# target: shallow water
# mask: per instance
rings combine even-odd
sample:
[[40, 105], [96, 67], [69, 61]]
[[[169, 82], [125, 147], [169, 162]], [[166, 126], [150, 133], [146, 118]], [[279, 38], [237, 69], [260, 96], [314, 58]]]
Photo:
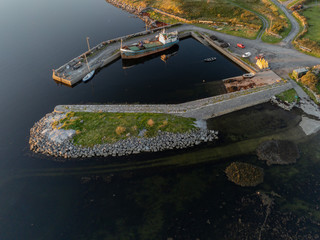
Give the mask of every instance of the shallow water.
[[[111, 38], [142, 30], [144, 26], [141, 21], [101, 0], [87, 1], [64, 1], [46, 2], [34, 0], [27, 2], [11, 2], [1, 3], [0, 11], [1, 49], [0, 62], [1, 80], [0, 97], [0, 132], [0, 239], [168, 239], [257, 239], [261, 231], [261, 239], [305, 239], [309, 232], [311, 239], [316, 239], [319, 226], [319, 168], [320, 160], [319, 135], [306, 137], [298, 126], [301, 117], [296, 112], [286, 112], [268, 104], [261, 105], [209, 120], [208, 127], [219, 131], [221, 137], [218, 142], [205, 144], [191, 149], [117, 158], [102, 158], [65, 162], [28, 151], [29, 128], [57, 104], [120, 102], [177, 102], [199, 96], [208, 96], [221, 90], [218, 80], [222, 78], [213, 68], [215, 63], [208, 65], [201, 62], [203, 58], [215, 54], [212, 50], [189, 38], [181, 42], [178, 53], [165, 63], [158, 57], [124, 70], [120, 60], [100, 71], [91, 82], [71, 88], [56, 84], [51, 78], [51, 70], [86, 50], [85, 36], [89, 36], [92, 45]], [[296, 164], [287, 166], [267, 166], [256, 158], [255, 149], [260, 143], [271, 139], [288, 139], [298, 144], [302, 156]], [[265, 171], [265, 182], [254, 188], [241, 188], [228, 181], [223, 170], [233, 161], [243, 161], [263, 167]], [[258, 191], [264, 192], [275, 200], [264, 229], [260, 231], [266, 215], [266, 206], [263, 205]], [[157, 77], [168, 76], [163, 81], [150, 79], [144, 71], [157, 71]], [[180, 79], [181, 70], [186, 72], [184, 79]], [[161, 86], [167, 93], [162, 95], [159, 90]]]

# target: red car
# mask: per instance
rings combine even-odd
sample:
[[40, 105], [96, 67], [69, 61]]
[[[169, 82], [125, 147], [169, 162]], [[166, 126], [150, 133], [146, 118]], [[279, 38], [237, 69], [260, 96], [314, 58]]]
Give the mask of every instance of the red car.
[[245, 46], [243, 44], [239, 43], [237, 45], [239, 48], [243, 48], [244, 50]]

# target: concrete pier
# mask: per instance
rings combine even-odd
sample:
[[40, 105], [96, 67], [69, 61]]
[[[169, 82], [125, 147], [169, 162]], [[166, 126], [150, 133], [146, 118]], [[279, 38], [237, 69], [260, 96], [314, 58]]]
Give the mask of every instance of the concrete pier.
[[[120, 52], [121, 38], [126, 44], [130, 44], [146, 38], [152, 38], [164, 28], [170, 31], [178, 31], [179, 37], [181, 39], [189, 37], [192, 37], [201, 43], [212, 47], [237, 64], [247, 71], [255, 73], [257, 70], [250, 66], [218, 45], [206, 35], [200, 32], [201, 29], [191, 25], [181, 24], [176, 24], [136, 33], [103, 42], [88, 51], [73, 59], [67, 63], [56, 69], [53, 72], [52, 79], [70, 86], [74, 85], [80, 81], [90, 71], [102, 68], [121, 57], [120, 56]], [[84, 58], [87, 58], [89, 69]]]
[[270, 74], [275, 76], [275, 83], [258, 87], [225, 94], [178, 104], [117, 104], [95, 105], [59, 105], [55, 107], [55, 112], [68, 112], [72, 111], [77, 112], [118, 112], [135, 113], [139, 112], [158, 113], [166, 113], [186, 117], [192, 117], [198, 119], [207, 119], [218, 116], [265, 102], [269, 101], [271, 97], [282, 92], [292, 88], [291, 82], [284, 82], [277, 75], [270, 71], [257, 74], [259, 78], [270, 77]]
[[[169, 32], [171, 28], [178, 29], [182, 24], [175, 24], [163, 27], [157, 28], [128, 35], [105, 41], [90, 49], [90, 50], [71, 60], [57, 69], [53, 70], [52, 78], [57, 81], [65, 84], [71, 86], [82, 80], [82, 79], [89, 71], [96, 70], [103, 67], [120, 58], [120, 52], [121, 38], [127, 44], [133, 43], [146, 38], [152, 38], [157, 34], [164, 28], [168, 29]], [[190, 36], [190, 33], [182, 32], [178, 37], [182, 38]], [[85, 60], [85, 57], [88, 59], [89, 70]]]

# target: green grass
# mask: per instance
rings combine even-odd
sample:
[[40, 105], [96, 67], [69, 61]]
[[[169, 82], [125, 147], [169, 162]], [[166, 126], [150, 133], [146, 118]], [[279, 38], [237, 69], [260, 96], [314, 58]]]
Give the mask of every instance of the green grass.
[[313, 93], [308, 90], [300, 81], [295, 81], [297, 80], [293, 77], [292, 73], [289, 73], [289, 77], [298, 84], [311, 99], [317, 104], [319, 104], [319, 103], [313, 94]]
[[298, 95], [294, 89], [290, 89], [288, 90], [283, 92], [275, 96], [282, 101], [286, 101], [290, 103], [298, 101]]
[[314, 41], [320, 42], [320, 6], [318, 5], [319, 6], [314, 6], [307, 8], [304, 11], [303, 9], [302, 15], [306, 17], [309, 26], [308, 31], [305, 35], [304, 37]]
[[176, 19], [160, 13], [153, 11], [148, 11], [149, 14], [151, 19], [166, 23], [167, 24], [171, 24], [169, 25], [173, 24], [181, 22], [180, 21]]
[[281, 42], [283, 38], [278, 38], [272, 35], [266, 34], [266, 32], [264, 32], [261, 38], [262, 41], [265, 42], [269, 43], [273, 43], [273, 44]]
[[126, 139], [130, 137], [137, 137], [141, 131], [145, 129], [144, 137], [152, 137], [157, 135], [160, 129], [163, 132], [181, 133], [189, 131], [196, 128], [193, 124], [194, 124], [195, 119], [175, 116], [167, 114], [143, 113], [100, 113], [78, 112], [69, 112], [65, 119], [53, 123], [53, 127], [57, 127], [62, 124], [58, 129], [71, 129], [76, 130], [76, 135], [74, 138], [74, 143], [78, 145], [87, 146], [93, 146], [97, 144], [110, 143], [116, 142], [122, 139]]
[[[304, 1], [302, 0], [295, 0], [286, 6], [288, 7], [286, 8], [289, 8], [295, 5], [299, 2]], [[287, 0], [285, 0], [285, 1], [286, 1]]]
[[192, 24], [199, 27], [216, 31], [232, 35], [249, 39], [256, 39], [257, 35], [258, 35], [259, 31], [255, 30], [251, 30], [245, 27], [244, 27], [237, 29], [237, 31], [234, 30], [235, 28], [231, 26], [225, 26], [221, 28], [223, 29], [218, 31], [216, 28], [215, 28], [209, 25], [200, 23], [196, 23], [198, 24]]

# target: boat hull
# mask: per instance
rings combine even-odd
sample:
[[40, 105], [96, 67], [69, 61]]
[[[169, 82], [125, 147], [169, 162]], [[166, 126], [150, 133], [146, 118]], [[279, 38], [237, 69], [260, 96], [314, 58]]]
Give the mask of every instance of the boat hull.
[[170, 48], [179, 42], [179, 40], [159, 46], [148, 49], [136, 51], [126, 51], [120, 48], [122, 60], [123, 59], [134, 59], [143, 57], [154, 54], [160, 52], [164, 51]]

